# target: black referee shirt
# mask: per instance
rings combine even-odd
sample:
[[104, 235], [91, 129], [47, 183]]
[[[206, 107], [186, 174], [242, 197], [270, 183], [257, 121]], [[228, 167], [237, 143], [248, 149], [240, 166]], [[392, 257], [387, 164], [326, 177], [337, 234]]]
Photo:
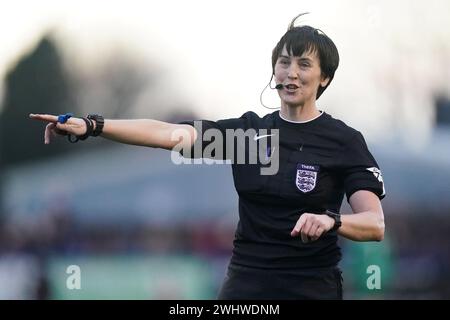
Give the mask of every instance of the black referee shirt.
[[[323, 235], [316, 241], [304, 244], [299, 237], [291, 237], [290, 233], [302, 213], [322, 213], [327, 209], [338, 213], [345, 193], [348, 199], [357, 190], [370, 190], [381, 199], [385, 196], [381, 173], [378, 165], [369, 151], [361, 133], [324, 112], [318, 117], [308, 122], [296, 123], [281, 119], [278, 110], [261, 118], [253, 112], [247, 112], [239, 118], [235, 118], [216, 121], [201, 120], [202, 130], [192, 150], [197, 146], [203, 150], [212, 142], [202, 139], [204, 131], [213, 128], [222, 132], [224, 139], [224, 147], [230, 148], [232, 142], [225, 139], [227, 129], [257, 129], [266, 129], [269, 135], [273, 133], [272, 129], [278, 129], [279, 137], [279, 168], [277, 173], [272, 175], [261, 175], [261, 167], [269, 164], [232, 164], [235, 187], [239, 196], [239, 222], [235, 236], [232, 263], [253, 267], [266, 268], [310, 268], [336, 266], [342, 256], [337, 242], [337, 232], [329, 232]], [[275, 145], [268, 143], [267, 156], [275, 155]], [[181, 123], [194, 125], [194, 120]], [[247, 147], [236, 145], [235, 150]], [[263, 139], [272, 139], [271, 135]]]

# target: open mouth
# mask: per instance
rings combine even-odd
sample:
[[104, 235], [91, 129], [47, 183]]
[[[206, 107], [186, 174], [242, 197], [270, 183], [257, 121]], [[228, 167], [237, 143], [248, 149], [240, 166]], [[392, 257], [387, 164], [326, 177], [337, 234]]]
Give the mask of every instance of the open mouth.
[[296, 91], [299, 87], [297, 85], [291, 84], [289, 84], [285, 86], [285, 88], [288, 92], [292, 92]]

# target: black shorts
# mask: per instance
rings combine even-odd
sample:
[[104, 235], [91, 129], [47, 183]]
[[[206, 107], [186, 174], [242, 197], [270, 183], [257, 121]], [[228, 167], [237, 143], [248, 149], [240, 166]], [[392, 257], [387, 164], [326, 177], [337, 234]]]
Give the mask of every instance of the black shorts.
[[218, 296], [218, 300], [268, 299], [274, 300], [311, 299], [338, 300], [342, 300], [342, 275], [341, 270], [337, 267], [310, 269], [264, 269], [248, 267], [234, 264], [230, 264], [223, 284]]

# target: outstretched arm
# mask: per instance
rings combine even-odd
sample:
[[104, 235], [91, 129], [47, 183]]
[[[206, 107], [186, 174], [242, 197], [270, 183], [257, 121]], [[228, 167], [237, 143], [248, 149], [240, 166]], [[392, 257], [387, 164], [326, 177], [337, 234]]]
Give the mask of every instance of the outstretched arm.
[[105, 120], [102, 137], [122, 143], [143, 146], [159, 148], [170, 150], [176, 145], [184, 140], [189, 148], [194, 142], [197, 135], [196, 131], [193, 126], [182, 124], [174, 124], [156, 120], [146, 119], [141, 119], [137, 120]]
[[[101, 136], [110, 140], [126, 144], [159, 148], [170, 150], [176, 145], [180, 144], [184, 147], [190, 147], [194, 142], [197, 136], [197, 132], [192, 126], [183, 124], [173, 124], [161, 121], [148, 119], [128, 120], [115, 120], [105, 119], [103, 130]], [[30, 118], [43, 121], [48, 123], [45, 130], [44, 137], [45, 144], [49, 144], [52, 136], [68, 134], [79, 135], [83, 135], [87, 130], [85, 122], [80, 118], [73, 117], [68, 119], [66, 123], [62, 124], [57, 122], [58, 117], [54, 115], [38, 114], [30, 114]]]

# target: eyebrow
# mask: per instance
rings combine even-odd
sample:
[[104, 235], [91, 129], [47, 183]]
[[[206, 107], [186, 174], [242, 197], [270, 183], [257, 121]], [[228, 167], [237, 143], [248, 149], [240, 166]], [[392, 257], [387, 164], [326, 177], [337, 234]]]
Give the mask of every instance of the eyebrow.
[[[309, 58], [304, 57], [306, 58], [299, 58], [301, 57], [297, 58], [302, 61], [306, 61], [311, 62], [313, 61]], [[282, 58], [289, 59], [293, 56], [290, 56], [280, 55], [279, 58]]]

